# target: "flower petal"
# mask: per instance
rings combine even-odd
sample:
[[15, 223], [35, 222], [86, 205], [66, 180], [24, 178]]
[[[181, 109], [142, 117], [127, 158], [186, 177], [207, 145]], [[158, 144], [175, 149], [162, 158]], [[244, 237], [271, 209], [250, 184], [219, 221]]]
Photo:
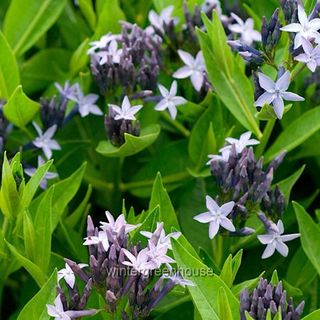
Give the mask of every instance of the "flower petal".
[[182, 67], [176, 71], [173, 75], [173, 77], [178, 79], [182, 79], [190, 77], [193, 73], [193, 70], [188, 66], [184, 66]]
[[231, 220], [225, 217], [221, 217], [220, 225], [225, 229], [230, 231], [232, 232], [236, 231], [236, 230]]
[[263, 253], [262, 258], [263, 259], [264, 259], [268, 258], [274, 254], [275, 250], [275, 246], [273, 242], [269, 244], [268, 244]]
[[201, 223], [207, 223], [212, 221], [212, 214], [209, 212], [206, 212], [202, 213], [198, 215], [196, 215], [193, 219]]
[[220, 208], [214, 199], [208, 195], [206, 197], [206, 206], [209, 211], [213, 212], [217, 212]]
[[233, 210], [235, 203], [234, 201], [230, 201], [230, 202], [223, 204], [220, 208], [220, 210], [223, 216], [225, 216], [225, 217], [229, 215], [232, 210]]
[[280, 95], [282, 95], [283, 99], [290, 101], [303, 101], [306, 100], [302, 97], [294, 93], [290, 92], [284, 92]]
[[219, 230], [219, 226], [220, 226], [218, 222], [216, 220], [211, 222], [210, 221], [209, 230], [209, 238], [212, 239], [213, 239], [218, 232]]
[[189, 53], [185, 51], [181, 50], [178, 50], [178, 53], [182, 61], [188, 66], [193, 66], [195, 61], [194, 57]]
[[258, 98], [254, 105], [257, 107], [261, 107], [268, 104], [271, 104], [274, 99], [274, 94], [267, 92], [265, 92]]
[[274, 99], [273, 102], [274, 110], [277, 117], [277, 118], [281, 120], [283, 116], [284, 108], [284, 104], [283, 99], [278, 97], [279, 98]]
[[263, 73], [259, 72], [258, 75], [259, 83], [261, 87], [262, 88], [268, 91], [270, 90], [274, 90], [275, 88], [275, 82]]

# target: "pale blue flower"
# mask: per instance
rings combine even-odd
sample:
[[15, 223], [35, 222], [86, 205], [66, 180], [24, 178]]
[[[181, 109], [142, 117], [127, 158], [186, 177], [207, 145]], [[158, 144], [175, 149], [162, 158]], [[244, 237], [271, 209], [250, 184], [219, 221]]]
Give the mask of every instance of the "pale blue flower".
[[293, 101], [304, 101], [304, 98], [294, 93], [287, 91], [290, 84], [290, 73], [291, 72], [287, 71], [275, 82], [267, 76], [260, 72], [258, 73], [259, 83], [262, 89], [264, 89], [266, 92], [259, 97], [255, 103], [255, 106], [259, 106], [261, 107], [267, 104], [273, 104], [274, 109], [275, 113], [279, 119], [282, 119], [283, 114], [284, 110], [284, 100]]
[[220, 226], [227, 230], [233, 232], [236, 230], [231, 220], [226, 217], [230, 214], [234, 207], [235, 203], [234, 201], [229, 202], [224, 204], [220, 207], [218, 205], [211, 197], [207, 195], [206, 198], [206, 204], [208, 211], [200, 214], [194, 217], [194, 219], [201, 223], [209, 223], [209, 238], [212, 239], [215, 237], [219, 230]]
[[257, 237], [259, 241], [263, 244], [267, 245], [267, 246], [263, 253], [262, 258], [263, 259], [264, 259], [268, 258], [274, 254], [275, 250], [277, 250], [282, 256], [286, 257], [288, 254], [289, 250], [287, 246], [284, 242], [290, 241], [300, 237], [300, 234], [298, 233], [286, 235], [283, 235], [284, 231], [284, 228], [283, 223], [280, 219], [277, 224], [273, 223], [271, 228], [269, 228], [268, 233], [263, 235], [258, 235]]

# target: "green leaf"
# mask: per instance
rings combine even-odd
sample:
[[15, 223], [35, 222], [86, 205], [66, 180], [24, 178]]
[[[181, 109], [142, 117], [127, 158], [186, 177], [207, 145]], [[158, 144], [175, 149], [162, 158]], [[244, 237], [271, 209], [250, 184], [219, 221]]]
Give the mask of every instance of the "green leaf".
[[67, 178], [57, 183], [53, 186], [44, 192], [32, 202], [30, 210], [35, 213], [39, 205], [44, 196], [51, 191], [50, 189], [54, 187], [54, 191], [52, 203], [53, 204], [52, 209], [51, 231], [53, 231], [57, 226], [60, 220], [60, 219], [68, 205], [75, 195], [80, 187], [86, 167], [86, 163], [85, 163], [71, 175]]
[[41, 1], [35, 0], [12, 0], [4, 21], [3, 27], [4, 33], [16, 56], [20, 56], [21, 55], [35, 44], [46, 31], [52, 26], [59, 16], [67, 2], [64, 0], [45, 0]]
[[222, 286], [219, 290], [218, 301], [219, 299], [219, 315], [220, 319], [227, 320], [232, 320], [234, 319], [232, 315], [231, 309], [229, 303], [228, 298], [226, 294], [225, 290]]
[[20, 83], [19, 71], [16, 60], [10, 46], [2, 32], [0, 32], [0, 50], [1, 54], [0, 65], [0, 97], [8, 99], [16, 88]]
[[305, 168], [305, 165], [303, 165], [300, 169], [293, 174], [287, 178], [283, 180], [278, 183], [277, 184], [280, 189], [284, 195], [287, 202], [289, 201], [292, 188], [300, 177], [303, 172]]
[[82, 13], [86, 19], [92, 30], [94, 30], [96, 23], [96, 15], [93, 6], [92, 0], [79, 0], [79, 6]]
[[253, 132], [260, 139], [262, 135], [259, 128], [257, 121], [254, 116], [256, 111], [254, 107], [254, 99], [252, 83], [246, 76], [244, 72], [243, 63], [240, 59], [236, 59], [233, 55], [231, 49], [228, 45], [226, 36], [222, 25], [220, 19], [215, 11], [213, 13], [213, 22], [209, 21], [208, 17], [203, 14], [202, 17], [208, 33], [206, 34], [198, 30], [198, 34], [200, 42], [201, 48], [203, 52], [208, 72], [209, 79], [213, 86], [217, 95], [237, 120], [246, 128]]
[[6, 154], [5, 152], [2, 168], [2, 177], [0, 193], [0, 208], [2, 213], [9, 219], [16, 217], [20, 211], [21, 207], [20, 195], [17, 190], [16, 182], [14, 178], [13, 173], [7, 158]]
[[[278, 119], [276, 115], [273, 107], [269, 105], [264, 105], [260, 111], [255, 114], [256, 118], [260, 120], [269, 120]], [[288, 112], [291, 109], [292, 105], [292, 104], [285, 106], [284, 110], [284, 114]]]
[[63, 82], [66, 80], [69, 69], [69, 64], [71, 56], [70, 52], [64, 49], [56, 48], [48, 48], [40, 51], [34, 55], [28, 60], [23, 63], [21, 69], [21, 80], [23, 87], [24, 91], [29, 94], [40, 91], [40, 90], [44, 90], [55, 82]]
[[233, 282], [232, 264], [232, 255], [230, 254], [226, 260], [224, 264], [220, 274], [220, 278], [225, 282], [228, 287], [231, 287]]
[[320, 226], [316, 224], [302, 206], [295, 202], [293, 202], [293, 207], [294, 207], [298, 222], [301, 235], [301, 239], [302, 247], [307, 256], [319, 274], [320, 274]]
[[91, 206], [88, 203], [89, 200], [92, 193], [92, 186], [90, 185], [89, 184], [87, 192], [85, 196], [80, 204], [75, 211], [70, 214], [65, 220], [66, 225], [71, 228], [75, 228], [85, 217], [87, 212], [88, 212], [88, 208]]
[[72, 56], [70, 62], [70, 71], [73, 76], [77, 75], [81, 70], [85, 68], [89, 60], [89, 57], [87, 53], [89, 43], [89, 39], [85, 39], [79, 46], [75, 51]]
[[170, 232], [172, 226], [179, 229], [179, 225], [176, 214], [167, 191], [164, 187], [162, 181], [161, 175], [159, 172], [154, 182], [149, 205], [149, 210], [153, 210], [155, 207], [159, 206], [160, 214], [159, 221], [163, 221], [166, 232]]
[[101, 10], [99, 15], [95, 33], [94, 38], [97, 38], [109, 32], [115, 33], [119, 33], [121, 30], [120, 21], [126, 21], [126, 18], [124, 14], [119, 5], [119, 4], [118, 0], [110, 0], [105, 2]]
[[301, 246], [295, 253], [287, 269], [287, 274], [286, 278], [290, 283], [294, 283], [297, 287], [303, 289], [301, 290], [306, 290], [310, 286], [312, 282], [317, 276], [317, 272], [310, 261], [305, 254]]
[[304, 1], [304, 6], [307, 14], [310, 14], [315, 6], [317, 2], [317, 0], [304, 0], [303, 3]]
[[[150, 197], [151, 192], [154, 181], [154, 178], [157, 174], [157, 172], [161, 172], [162, 180], [168, 192], [169, 192], [186, 182], [186, 180], [191, 178], [186, 168], [190, 163], [187, 150], [187, 140], [180, 140], [166, 145], [148, 159], [147, 163], [139, 169], [130, 182], [123, 184], [123, 187], [125, 191], [129, 190], [133, 195], [140, 197]], [[169, 162], [171, 166], [167, 166]]]
[[320, 129], [320, 108], [319, 106], [306, 112], [301, 115], [282, 131], [276, 140], [273, 144], [267, 151], [265, 155], [266, 162], [269, 162], [278, 155], [281, 151], [285, 151], [289, 152], [301, 144]]
[[28, 207], [37, 191], [40, 184], [43, 179], [51, 166], [54, 160], [50, 160], [39, 167], [36, 171], [32, 176], [26, 185], [22, 196], [21, 202], [24, 207]]
[[125, 143], [119, 147], [112, 145], [110, 141], [101, 141], [96, 149], [97, 152], [107, 157], [125, 157], [133, 155], [152, 145], [157, 138], [160, 132], [160, 125], [151, 125], [141, 130], [141, 135], [138, 137], [125, 133]]
[[303, 320], [319, 320], [320, 318], [320, 309], [317, 310], [306, 316], [301, 319]]
[[52, 202], [54, 191], [55, 186], [53, 185], [48, 191], [43, 198], [38, 206], [34, 221], [36, 228], [36, 247], [35, 262], [41, 269], [45, 273], [47, 273], [50, 261], [51, 251], [51, 240], [52, 230], [51, 226], [52, 214]]
[[56, 296], [57, 276], [56, 269], [52, 274], [48, 280], [41, 289], [24, 307], [18, 316], [17, 320], [47, 320], [51, 319], [47, 312], [46, 304], [52, 304]]
[[192, 130], [189, 142], [188, 149], [191, 160], [195, 163], [197, 169], [202, 168], [208, 160], [208, 154], [214, 154], [217, 150], [215, 135], [213, 131], [212, 121], [215, 117], [215, 110], [211, 104], [208, 109], [204, 112], [194, 126]]
[[18, 86], [13, 93], [6, 104], [5, 104], [3, 109], [5, 117], [12, 123], [18, 127], [21, 128], [25, 127], [35, 116], [39, 109], [39, 103], [35, 102], [26, 96], [22, 89], [22, 86]]
[[24, 243], [26, 254], [29, 259], [33, 261], [36, 253], [36, 241], [37, 241], [35, 229], [31, 218], [27, 210], [24, 212], [23, 221], [23, 231]]
[[11, 252], [20, 265], [22, 265], [28, 272], [33, 278], [35, 280], [39, 287], [42, 287], [46, 281], [46, 276], [38, 266], [20, 253], [15, 247], [6, 241], [6, 243]]
[[141, 241], [141, 243], [146, 245], [147, 243], [147, 238], [140, 234], [140, 231], [145, 231], [154, 232], [156, 228], [157, 223], [159, 220], [160, 213], [160, 209], [158, 205], [151, 211], [149, 213], [141, 224], [135, 231], [131, 233], [132, 237], [132, 242], [135, 244]]
[[[218, 315], [219, 313], [219, 302], [218, 296], [221, 286], [225, 291], [226, 295], [230, 305], [230, 309], [233, 315], [233, 319], [236, 320], [240, 319], [239, 312], [239, 303], [225, 283], [218, 276], [213, 274], [212, 270], [202, 263], [199, 259], [192, 254], [182, 245], [182, 240], [187, 243], [187, 241], [182, 234], [178, 240], [172, 239], [172, 242], [174, 257], [181, 271], [183, 276], [192, 281], [196, 285], [193, 287], [187, 287], [198, 310], [201, 315], [202, 319], [207, 320], [220, 319]], [[188, 271], [193, 270], [192, 274]]]
[[275, 287], [279, 282], [279, 280], [277, 270], [274, 270], [272, 275], [271, 282]]

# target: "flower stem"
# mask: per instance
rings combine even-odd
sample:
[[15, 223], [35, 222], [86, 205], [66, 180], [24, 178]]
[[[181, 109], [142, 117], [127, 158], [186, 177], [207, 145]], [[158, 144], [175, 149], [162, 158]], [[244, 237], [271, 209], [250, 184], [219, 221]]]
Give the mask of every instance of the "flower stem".
[[167, 112], [162, 112], [161, 115], [162, 119], [165, 121], [180, 132], [184, 137], [189, 137], [190, 135], [190, 131], [184, 127], [181, 123], [176, 120], [173, 120]]
[[220, 267], [222, 263], [223, 257], [223, 238], [222, 236], [218, 234], [212, 241], [213, 257], [216, 264]]
[[256, 149], [256, 153], [257, 157], [260, 157], [263, 153], [265, 149], [270, 137], [273, 130], [274, 126], [276, 122], [276, 119], [269, 119], [267, 123], [265, 128], [264, 129], [262, 139], [260, 140], [260, 144], [258, 145]]

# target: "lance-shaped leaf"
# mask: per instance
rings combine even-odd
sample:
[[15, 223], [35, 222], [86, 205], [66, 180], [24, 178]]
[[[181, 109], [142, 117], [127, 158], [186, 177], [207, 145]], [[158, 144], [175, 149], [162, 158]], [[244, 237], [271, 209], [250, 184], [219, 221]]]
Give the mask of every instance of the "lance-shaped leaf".
[[7, 41], [4, 35], [0, 31], [0, 50], [1, 54], [0, 65], [0, 97], [3, 98], [9, 99], [9, 98], [15, 89], [20, 83], [19, 72], [16, 60], [10, 46]]
[[260, 139], [262, 134], [259, 128], [257, 120], [254, 115], [256, 111], [254, 107], [254, 97], [252, 84], [245, 74], [242, 61], [234, 57], [230, 48], [227, 43], [227, 38], [220, 20], [215, 10], [213, 13], [213, 21], [211, 22], [206, 15], [202, 14], [202, 18], [206, 27], [207, 35], [198, 29], [198, 34], [202, 51], [204, 56], [207, 68], [209, 79], [212, 84], [217, 95], [233, 115], [244, 127], [253, 132]]
[[45, 0], [41, 1], [35, 0], [12, 0], [4, 21], [3, 27], [4, 33], [16, 56], [20, 56], [38, 41], [41, 36], [50, 28], [59, 16], [63, 9], [66, 3], [66, 0]]

